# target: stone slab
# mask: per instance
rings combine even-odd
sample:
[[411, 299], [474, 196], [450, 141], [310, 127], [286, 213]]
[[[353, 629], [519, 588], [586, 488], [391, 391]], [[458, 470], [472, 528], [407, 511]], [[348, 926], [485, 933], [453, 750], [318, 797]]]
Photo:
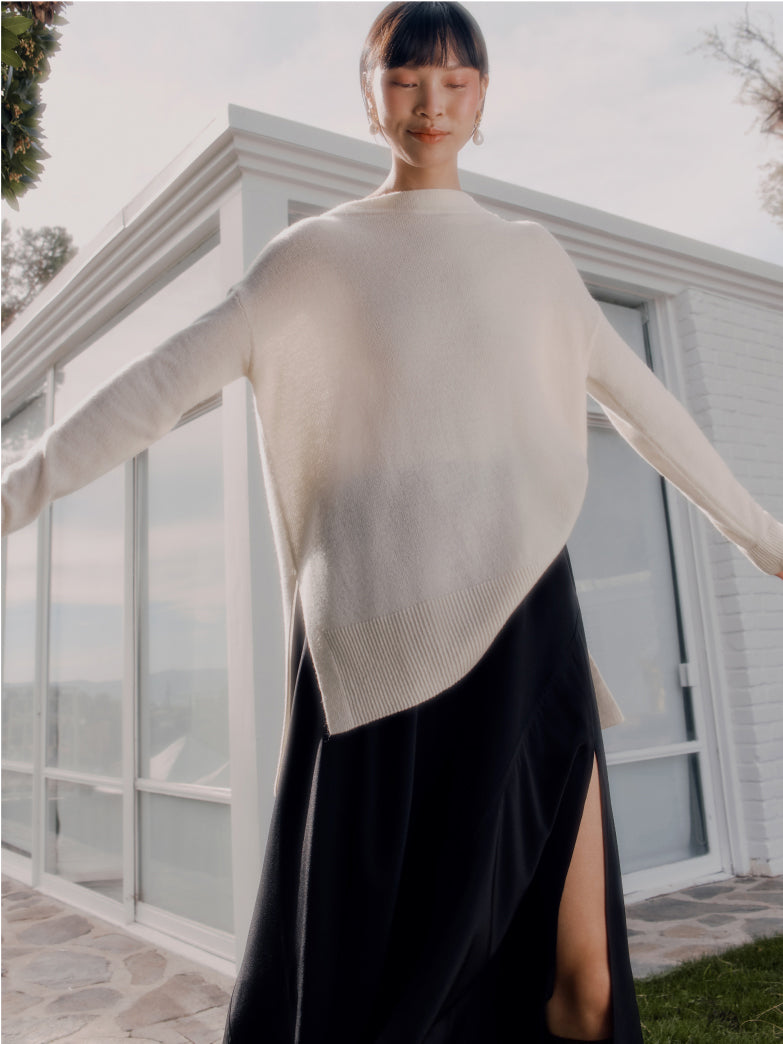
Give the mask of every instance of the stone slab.
[[170, 1025], [180, 1033], [192, 1044], [220, 1044], [223, 1038], [227, 1013], [227, 1007], [219, 1007], [200, 1013], [196, 1016], [190, 1016], [177, 1020]]
[[138, 1030], [131, 1031], [130, 1035], [130, 1039], [137, 1040], [152, 1041], [156, 1044], [190, 1044], [185, 1037], [174, 1028], [171, 1023], [164, 1023]]
[[727, 912], [738, 913], [768, 912], [770, 906], [765, 905], [736, 901], [727, 900], [723, 907]]
[[754, 940], [783, 934], [783, 923], [780, 919], [766, 918], [747, 918], [744, 923], [744, 929]]
[[683, 890], [682, 894], [689, 898], [698, 899], [711, 899], [717, 896], [722, 896], [735, 891], [735, 886], [733, 882], [727, 882], [691, 887]]
[[779, 878], [768, 878], [760, 881], [749, 886], [748, 891], [753, 892], [762, 892], [783, 893], [783, 879]]
[[26, 904], [9, 911], [5, 916], [7, 921], [12, 922], [34, 920], [40, 920], [54, 916], [62, 912], [62, 907], [53, 903], [38, 903], [34, 904]]
[[55, 1014], [66, 1013], [78, 1013], [92, 1011], [100, 1011], [112, 1007], [122, 1000], [122, 994], [118, 991], [109, 987], [95, 986], [72, 992], [65, 993], [47, 1005], [46, 1010]]
[[205, 1009], [228, 1003], [229, 995], [220, 987], [206, 981], [199, 973], [181, 973], [171, 977], [162, 985], [146, 993], [117, 1017], [117, 1024], [124, 1029], [150, 1026], [158, 1022], [176, 1019], [186, 1015], [195, 1014]]
[[21, 908], [37, 904], [45, 903], [47, 901], [45, 897], [32, 891], [27, 890], [10, 893], [3, 897], [6, 904], [13, 904], [14, 909]]
[[660, 952], [661, 948], [657, 941], [652, 940], [648, 941], [632, 942], [629, 947], [630, 954], [632, 959], [639, 958], [652, 955]]
[[714, 927], [718, 927], [723, 926], [737, 922], [738, 918], [736, 916], [722, 913], [711, 913], [698, 919], [703, 924]]
[[[13, 1029], [3, 1032], [3, 1044], [47, 1044], [69, 1038], [82, 1040], [83, 1044], [91, 1039], [82, 1033], [92, 1020], [90, 1016], [65, 1015], [33, 1020], [26, 1020]], [[78, 1038], [73, 1036], [79, 1034]]]
[[9, 961], [19, 957], [25, 956], [36, 951], [34, 947], [24, 947], [9, 945], [3, 945], [2, 952], [3, 959]]
[[26, 982], [30, 982], [53, 989], [93, 985], [109, 981], [112, 975], [108, 961], [104, 958], [96, 955], [78, 953], [72, 950], [58, 949], [40, 953], [18, 972], [18, 978]]
[[709, 934], [706, 928], [696, 923], [689, 923], [685, 924], [678, 924], [662, 930], [661, 935], [672, 938], [698, 938]]
[[37, 894], [31, 889], [16, 884], [6, 892], [3, 893], [3, 899], [7, 902], [18, 902], [22, 900], [27, 900], [34, 899], [39, 901], [43, 901], [43, 897]]
[[28, 993], [16, 990], [4, 990], [2, 1000], [2, 1013], [4, 1020], [9, 1016], [19, 1014], [40, 1002], [40, 997]]
[[653, 921], [683, 920], [692, 917], [697, 917], [705, 912], [705, 905], [702, 903], [663, 896], [627, 907], [627, 917], [632, 920]]
[[77, 914], [73, 914], [47, 920], [30, 927], [19, 933], [18, 938], [20, 942], [38, 945], [55, 945], [63, 943], [87, 934], [92, 931], [92, 926], [86, 918]]
[[780, 911], [783, 916], [783, 892], [768, 891], [760, 893], [750, 894], [746, 897], [753, 902], [762, 902], [769, 910]]
[[93, 935], [88, 938], [79, 939], [77, 944], [93, 949], [123, 955], [129, 954], [147, 947], [148, 943], [128, 935], [114, 932], [98, 936]]
[[164, 974], [166, 966], [166, 960], [161, 954], [154, 950], [148, 950], [142, 953], [127, 957], [124, 962], [131, 975], [131, 985], [150, 985], [160, 981]]

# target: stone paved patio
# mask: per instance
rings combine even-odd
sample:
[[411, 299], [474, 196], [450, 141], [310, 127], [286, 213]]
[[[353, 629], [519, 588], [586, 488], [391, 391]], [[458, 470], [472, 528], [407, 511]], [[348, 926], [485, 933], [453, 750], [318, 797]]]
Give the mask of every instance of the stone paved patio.
[[231, 978], [138, 938], [102, 920], [84, 914], [8, 878], [3, 877], [3, 972], [2, 1037], [4, 1044], [46, 1044], [56, 1041], [108, 1044], [123, 1040], [164, 1044], [220, 1044], [232, 983]]
[[669, 969], [684, 961], [716, 953], [768, 936], [783, 934], [783, 878], [738, 877], [722, 882], [694, 886], [680, 891], [627, 906], [626, 911], [630, 950], [635, 977], [643, 977]]
[[[161, 1044], [220, 1044], [232, 982], [230, 978], [134, 936], [102, 920], [84, 914], [9, 878], [3, 878], [3, 1041], [7, 1044], [46, 1044], [56, 1041], [108, 1044], [123, 1040]], [[783, 878], [744, 878], [690, 888], [627, 907], [630, 949], [637, 978], [672, 967], [687, 959], [718, 952], [767, 935], [783, 934]]]

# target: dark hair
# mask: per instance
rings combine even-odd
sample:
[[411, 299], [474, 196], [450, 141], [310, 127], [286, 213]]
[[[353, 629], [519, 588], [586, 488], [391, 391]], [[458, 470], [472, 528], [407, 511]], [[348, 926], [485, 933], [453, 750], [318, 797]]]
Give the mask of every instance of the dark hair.
[[369, 30], [360, 58], [360, 80], [364, 91], [366, 75], [372, 73], [376, 67], [391, 68], [401, 67], [409, 64], [446, 66], [450, 52], [461, 65], [477, 69], [482, 77], [488, 74], [488, 58], [486, 44], [481, 30], [473, 16], [459, 2], [424, 2], [392, 2], [382, 9]]

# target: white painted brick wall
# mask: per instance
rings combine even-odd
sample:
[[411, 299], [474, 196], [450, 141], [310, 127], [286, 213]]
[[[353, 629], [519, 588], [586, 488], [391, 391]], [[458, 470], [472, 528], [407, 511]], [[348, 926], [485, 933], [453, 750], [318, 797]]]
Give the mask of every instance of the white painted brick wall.
[[[783, 313], [698, 290], [687, 290], [677, 297], [675, 307], [686, 383], [685, 394], [690, 412], [738, 478], [766, 510], [783, 520]], [[732, 717], [751, 867], [758, 873], [783, 873], [783, 582], [756, 569], [705, 520], [701, 520], [707, 541], [718, 603], [717, 608]]]

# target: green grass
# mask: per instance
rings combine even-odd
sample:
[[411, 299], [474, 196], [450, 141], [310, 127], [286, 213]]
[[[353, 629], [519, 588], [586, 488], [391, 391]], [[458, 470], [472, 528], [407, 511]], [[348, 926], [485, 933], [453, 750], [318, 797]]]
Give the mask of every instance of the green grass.
[[645, 1044], [723, 1044], [727, 1042], [783, 1042], [783, 936], [757, 941], [721, 954], [688, 962], [669, 972], [635, 982]]

